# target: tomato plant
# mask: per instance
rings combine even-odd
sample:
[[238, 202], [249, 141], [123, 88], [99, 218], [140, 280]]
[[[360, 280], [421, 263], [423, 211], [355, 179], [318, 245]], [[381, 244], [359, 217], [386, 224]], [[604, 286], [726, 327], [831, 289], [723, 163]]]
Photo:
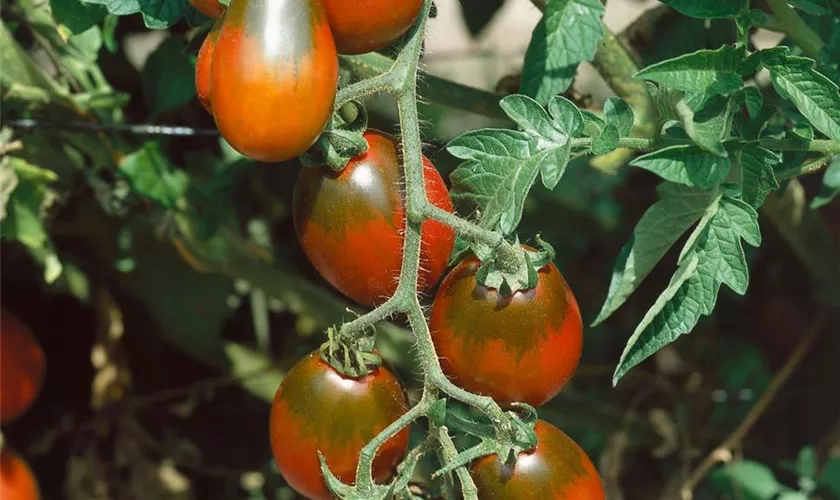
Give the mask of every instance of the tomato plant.
[[[530, 0], [533, 8], [511, 7], [526, 0], [4, 0], [0, 22], [0, 276], [8, 309], [38, 315], [38, 338], [5, 316], [0, 331], [0, 443], [50, 458], [33, 462], [44, 496], [78, 498], [201, 497], [389, 499], [602, 498], [605, 491], [630, 498], [826, 498], [839, 496], [836, 424], [840, 399], [828, 397], [838, 376], [837, 346], [840, 270], [840, 204], [840, 4], [835, 0]], [[781, 324], [796, 333], [774, 343], [764, 330]], [[44, 389], [45, 351], [52, 381]], [[604, 487], [592, 464], [603, 464]]]
[[536, 449], [520, 453], [514, 464], [507, 464], [500, 461], [497, 455], [484, 456], [471, 466], [471, 473], [477, 486], [479, 498], [499, 500], [551, 499], [562, 500], [604, 500], [606, 495], [596, 468], [584, 451], [565, 433], [543, 420], [538, 420], [534, 429], [539, 439]]
[[[408, 410], [408, 400], [404, 389], [394, 373], [385, 365], [376, 368], [368, 374], [358, 379], [342, 375], [322, 359], [317, 351], [300, 360], [287, 374], [277, 392], [272, 404], [270, 422], [270, 438], [273, 454], [283, 476], [294, 489], [310, 498], [329, 500], [332, 496], [323, 479], [317, 454], [320, 450], [335, 475], [345, 481], [353, 481], [361, 449], [366, 443]], [[408, 428], [404, 430], [385, 443], [373, 461], [374, 479], [383, 483], [393, 476], [396, 466], [406, 453], [408, 442]]]
[[558, 393], [575, 372], [582, 352], [583, 336], [582, 320], [575, 296], [554, 264], [550, 263], [538, 271], [539, 282], [536, 288], [518, 291], [508, 297], [479, 284], [475, 278], [480, 265], [478, 257], [470, 256], [462, 261], [446, 276], [435, 297], [430, 314], [430, 329], [443, 370], [457, 383], [468, 390], [488, 395], [504, 405], [520, 401], [536, 406], [542, 405]]
[[4, 446], [0, 452], [0, 498], [19, 500], [37, 500], [41, 499], [38, 483], [30, 467], [22, 457], [8, 447]]
[[215, 19], [220, 17], [224, 12], [224, 7], [216, 0], [190, 0], [190, 3], [198, 10], [205, 15]]
[[15, 419], [27, 411], [37, 398], [42, 389], [45, 373], [46, 360], [41, 346], [28, 327], [12, 312], [2, 308], [0, 312], [0, 422], [5, 423]]
[[405, 33], [417, 18], [423, 4], [422, 0], [323, 0], [338, 52], [344, 54], [357, 54], [374, 51], [392, 43]]
[[[273, 162], [291, 159], [306, 151], [315, 142], [331, 115], [338, 83], [338, 61], [334, 42], [320, 2], [307, 0], [285, 0], [275, 8], [270, 0], [233, 0], [222, 22], [212, 55], [210, 86], [210, 100], [216, 124], [221, 134], [237, 151], [255, 160]], [[282, 109], [284, 114], [278, 115], [277, 109]]]
[[[368, 150], [350, 161], [342, 171], [335, 172], [326, 167], [302, 169], [297, 179], [294, 196], [294, 221], [299, 241], [309, 259], [324, 278], [340, 291], [357, 302], [370, 306], [382, 303], [396, 291], [403, 253], [405, 221], [405, 199], [398, 144], [394, 137], [376, 130], [366, 130], [364, 137], [368, 144]], [[429, 292], [441, 278], [454, 245], [455, 234], [452, 228], [430, 219], [422, 225], [421, 268], [417, 286], [424, 292]], [[443, 179], [429, 160], [424, 158], [423, 174], [430, 203], [449, 212], [454, 209]], [[375, 252], [376, 258], [371, 259], [370, 248]]]

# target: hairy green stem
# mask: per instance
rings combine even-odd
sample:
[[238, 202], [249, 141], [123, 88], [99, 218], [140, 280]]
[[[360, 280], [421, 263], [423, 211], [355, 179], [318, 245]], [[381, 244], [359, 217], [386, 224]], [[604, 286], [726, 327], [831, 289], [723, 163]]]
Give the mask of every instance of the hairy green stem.
[[[444, 461], [452, 461], [456, 458], [458, 453], [456, 448], [447, 428], [442, 426], [437, 429], [438, 437]], [[459, 480], [464, 500], [478, 500], [477, 492], [477, 488], [472, 478], [464, 467], [456, 469], [456, 474]]]
[[769, 7], [773, 13], [779, 28], [801, 47], [806, 55], [817, 60], [820, 51], [824, 44], [817, 33], [812, 30], [788, 3], [787, 0], [766, 0]]
[[470, 240], [483, 243], [491, 247], [495, 247], [503, 243], [503, 238], [499, 233], [487, 230], [467, 220], [461, 218], [456, 215], [429, 203], [424, 206], [422, 213], [423, 217], [436, 220], [451, 227], [464, 237]]
[[832, 156], [830, 155], [823, 155], [823, 156], [808, 162], [795, 168], [783, 171], [777, 174], [777, 179], [781, 181], [804, 175], [812, 174], [820, 170], [831, 160]]

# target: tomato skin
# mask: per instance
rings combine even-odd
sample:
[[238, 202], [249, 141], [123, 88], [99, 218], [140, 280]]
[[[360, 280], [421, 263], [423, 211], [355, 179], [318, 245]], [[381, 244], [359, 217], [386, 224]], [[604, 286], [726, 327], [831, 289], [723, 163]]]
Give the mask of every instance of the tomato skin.
[[320, 0], [232, 0], [223, 20], [212, 57], [210, 99], [217, 128], [234, 149], [256, 161], [271, 162], [283, 161], [296, 157], [313, 145], [331, 116], [338, 83], [338, 59], [333, 39]]
[[357, 54], [369, 52], [388, 46], [405, 33], [415, 21], [423, 5], [423, 0], [323, 0], [339, 54]]
[[200, 48], [197, 58], [195, 72], [196, 90], [197, 96], [201, 104], [208, 112], [212, 113], [212, 107], [210, 97], [212, 60], [217, 38], [221, 27], [221, 22], [216, 22], [213, 29], [207, 35]]
[[542, 420], [538, 420], [534, 428], [540, 442], [534, 451], [520, 453], [515, 464], [511, 467], [501, 463], [496, 455], [483, 456], [470, 469], [478, 490], [478, 497], [484, 500], [604, 500], [606, 496], [601, 480], [595, 467], [584, 451], [567, 435], [557, 428]]
[[40, 492], [38, 484], [33, 472], [27, 462], [19, 455], [9, 448], [4, 446], [0, 453], [0, 498], [4, 499], [25, 500], [40, 500]]
[[[363, 378], [355, 379], [341, 375], [322, 359], [316, 350], [300, 361], [286, 375], [274, 398], [270, 419], [270, 441], [274, 457], [282, 474], [290, 486], [308, 498], [328, 500], [333, 498], [322, 477], [317, 452], [322, 453], [333, 474], [344, 482], [354, 484], [359, 452], [375, 436], [408, 410], [408, 400], [404, 389], [390, 367], [384, 364]], [[405, 428], [382, 445], [373, 463], [374, 479], [379, 482], [386, 482], [393, 476], [396, 466], [407, 453], [409, 429]]]
[[502, 297], [494, 290], [478, 285], [475, 276], [481, 262], [474, 256], [469, 256], [460, 262], [444, 279], [433, 302], [430, 318], [431, 334], [444, 372], [456, 383], [470, 391], [490, 396], [504, 407], [517, 400], [538, 407], [555, 396], [569, 380], [577, 368], [582, 351], [583, 329], [580, 311], [573, 293], [555, 265], [551, 262], [538, 272], [538, 285], [534, 289], [516, 292], [509, 298]]
[[224, 12], [224, 7], [216, 0], [189, 0], [194, 7], [203, 14], [211, 18], [216, 19], [220, 17]]
[[0, 423], [4, 424], [15, 419], [27, 411], [37, 398], [43, 386], [46, 368], [46, 361], [43, 349], [26, 324], [13, 313], [5, 309], [0, 309]]
[[[302, 169], [295, 186], [293, 216], [298, 239], [309, 259], [324, 278], [343, 294], [364, 305], [375, 306], [387, 300], [396, 290], [403, 252], [405, 221], [404, 181], [398, 153], [399, 145], [395, 137], [370, 128], [364, 135], [369, 147], [366, 152], [352, 159], [342, 171], [337, 173], [327, 167]], [[451, 228], [436, 221], [426, 220], [421, 227], [421, 270], [418, 280], [419, 289], [427, 293], [437, 284], [444, 272], [454, 245], [455, 233]], [[452, 213], [453, 206], [443, 179], [429, 160], [424, 157], [424, 178], [429, 202]]]

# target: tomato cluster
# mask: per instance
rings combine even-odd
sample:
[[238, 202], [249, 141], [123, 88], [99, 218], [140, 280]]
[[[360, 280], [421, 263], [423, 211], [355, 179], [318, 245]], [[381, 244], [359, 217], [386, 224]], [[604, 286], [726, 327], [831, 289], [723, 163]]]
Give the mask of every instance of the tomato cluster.
[[[24, 414], [36, 400], [43, 386], [46, 367], [46, 361], [43, 349], [26, 324], [13, 313], [0, 307], [0, 424], [6, 424]], [[0, 444], [0, 499], [38, 500], [40, 496], [38, 484], [32, 470], [23, 458], [4, 444]]]
[[332, 114], [338, 83], [338, 53], [355, 54], [372, 51], [389, 45], [406, 32], [420, 12], [423, 0], [242, 0], [232, 0], [226, 10], [215, 0], [190, 0], [199, 11], [217, 20], [201, 47], [196, 64], [196, 91], [201, 104], [213, 115], [217, 128], [229, 144], [242, 154], [258, 161], [271, 162], [288, 160], [302, 154], [315, 143]]

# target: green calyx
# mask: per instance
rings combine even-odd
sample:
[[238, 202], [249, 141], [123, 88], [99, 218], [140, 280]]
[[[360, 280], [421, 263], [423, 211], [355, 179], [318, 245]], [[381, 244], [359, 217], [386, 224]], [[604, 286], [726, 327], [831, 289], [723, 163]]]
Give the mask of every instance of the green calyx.
[[383, 362], [382, 358], [374, 349], [375, 336], [371, 335], [366, 335], [354, 340], [353, 344], [349, 345], [340, 341], [335, 327], [330, 327], [327, 331], [328, 340], [321, 345], [319, 352], [321, 359], [342, 375], [353, 378], [362, 378], [378, 368]]
[[517, 237], [513, 243], [504, 240], [494, 248], [480, 243], [475, 244], [472, 248], [482, 264], [476, 274], [476, 281], [482, 286], [497, 290], [502, 296], [508, 296], [518, 291], [534, 289], [538, 283], [538, 271], [554, 259], [555, 252], [552, 247], [537, 236], [536, 241], [537, 249], [521, 245]]
[[368, 146], [363, 134], [367, 128], [368, 122], [368, 113], [360, 101], [350, 101], [342, 106], [336, 111], [316, 142], [307, 152], [300, 156], [301, 163], [306, 167], [321, 167], [325, 165], [335, 171], [341, 171], [353, 157], [363, 153], [367, 150]]

